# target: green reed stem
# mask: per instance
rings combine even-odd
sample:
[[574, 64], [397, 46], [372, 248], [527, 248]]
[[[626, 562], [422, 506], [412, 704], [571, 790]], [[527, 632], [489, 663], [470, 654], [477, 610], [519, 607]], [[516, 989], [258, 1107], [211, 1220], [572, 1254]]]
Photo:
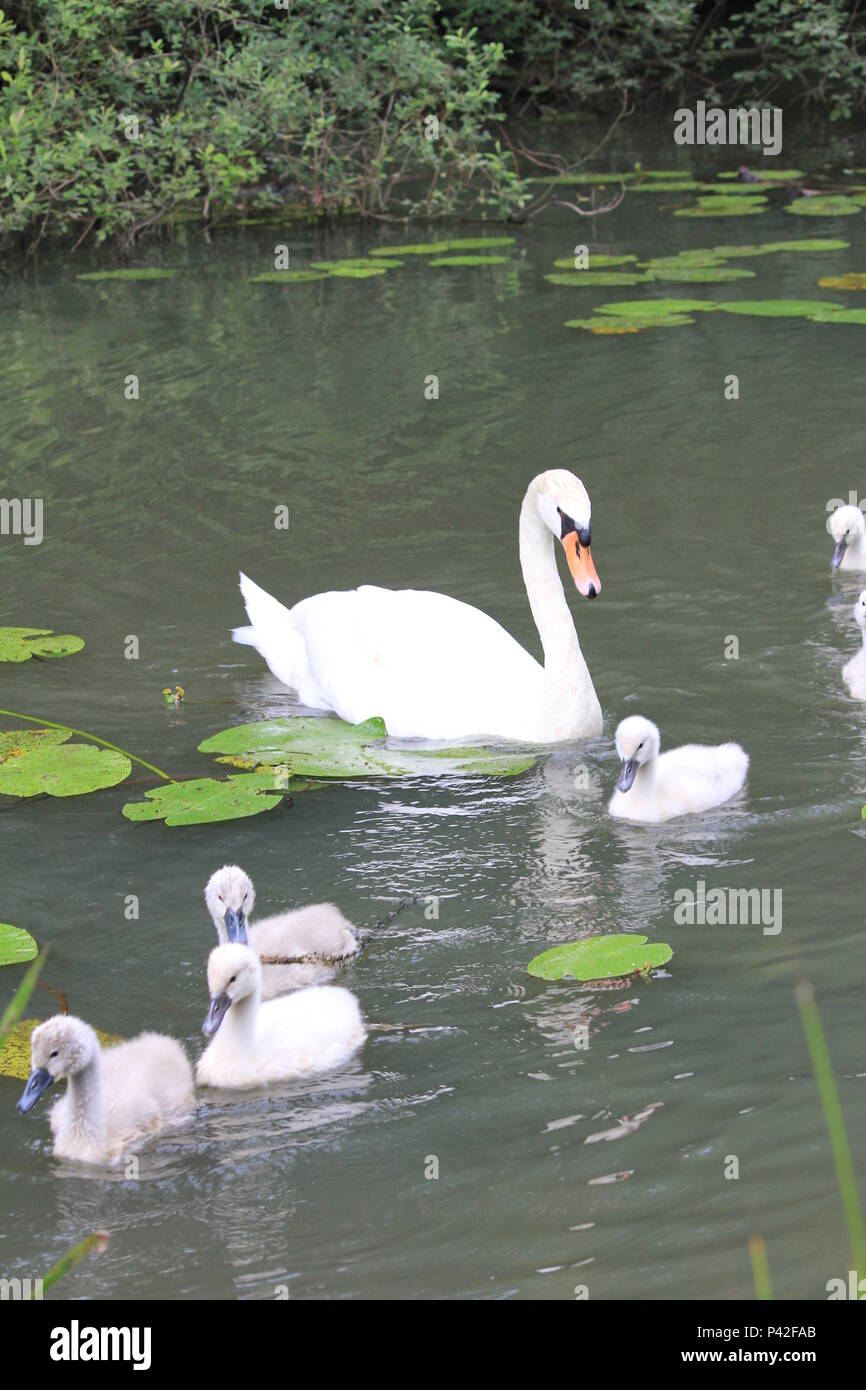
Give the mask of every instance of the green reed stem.
[[49, 949], [46, 945], [32, 962], [9, 1004], [0, 1017], [0, 1050], [6, 1037], [23, 1013], [48, 954]]
[[803, 982], [796, 986], [795, 997], [799, 1008], [829, 1134], [852, 1254], [857, 1270], [858, 1282], [866, 1273], [866, 1234], [851, 1153], [841, 1105], [818, 1009], [811, 984]]
[[772, 1295], [768, 1263], [765, 1242], [761, 1236], [752, 1236], [749, 1240], [749, 1251], [751, 1259], [756, 1296], [759, 1300], [772, 1300]]
[[177, 781], [169, 775], [152, 764], [115, 744], [100, 738], [87, 732], [70, 726], [8, 710], [0, 709], [0, 715], [12, 718], [19, 719], [42, 726], [66, 731], [119, 753], [147, 769], [168, 782]]
[[49, 1289], [83, 1258], [93, 1250], [103, 1253], [109, 1240], [106, 1232], [95, 1232], [85, 1238], [78, 1244], [63, 1255], [43, 1278], [42, 1285], [43, 1293]]

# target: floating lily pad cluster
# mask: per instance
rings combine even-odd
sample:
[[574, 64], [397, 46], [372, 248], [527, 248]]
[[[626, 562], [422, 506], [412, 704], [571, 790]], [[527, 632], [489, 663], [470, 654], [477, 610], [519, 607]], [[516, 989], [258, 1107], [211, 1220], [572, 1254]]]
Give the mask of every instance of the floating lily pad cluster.
[[292, 795], [326, 785], [327, 781], [366, 778], [453, 775], [514, 776], [534, 764], [534, 756], [485, 748], [396, 748], [389, 745], [383, 720], [374, 718], [354, 726], [336, 718], [296, 716], [277, 720], [265, 720], [226, 729], [200, 743], [199, 752], [219, 755], [216, 761], [245, 770], [221, 779], [209, 778], [167, 783], [146, 792], [143, 800], [125, 804], [122, 814], [136, 822], [162, 820], [169, 826], [200, 824], [250, 816], [274, 809]]
[[431, 242], [376, 248], [366, 257], [311, 262], [309, 269], [264, 272], [250, 278], [249, 283], [292, 284], [330, 278], [346, 278], [363, 279], [377, 277], [403, 265], [403, 257], [430, 257], [428, 264], [439, 267], [471, 267], [496, 266], [509, 263], [512, 257], [497, 253], [503, 248], [512, 246], [515, 238], [507, 236], [492, 237], [461, 238]]
[[[599, 306], [593, 317], [566, 321], [566, 327], [584, 329], [598, 335], [636, 333], [652, 327], [676, 327], [693, 323], [692, 313], [718, 311], [765, 317], [801, 317], [818, 322], [844, 324], [866, 323], [866, 311], [823, 300], [758, 300], [720, 301], [689, 299], [661, 299], [642, 301], [620, 301]], [[825, 253], [847, 249], [850, 243], [836, 239], [798, 239], [747, 245], [724, 245], [688, 250], [638, 263], [624, 272], [606, 271], [603, 284], [623, 286], [634, 284], [636, 275], [644, 281], [707, 284], [726, 283], [754, 277], [754, 272], [729, 262], [779, 253]], [[823, 287], [854, 290], [866, 287], [866, 275], [854, 274], [849, 276], [827, 277], [819, 282]], [[546, 276], [550, 282], [577, 287], [593, 285], [592, 270]]]
[[291, 776], [336, 778], [424, 776], [450, 774], [515, 775], [531, 767], [535, 759], [529, 754], [505, 752], [483, 747], [437, 748], [396, 747], [388, 745], [386, 725], [376, 717], [354, 726], [336, 718], [294, 716], [284, 719], [259, 721], [219, 732], [199, 745], [199, 752], [220, 754], [218, 761], [244, 759], [250, 766], [282, 768]]

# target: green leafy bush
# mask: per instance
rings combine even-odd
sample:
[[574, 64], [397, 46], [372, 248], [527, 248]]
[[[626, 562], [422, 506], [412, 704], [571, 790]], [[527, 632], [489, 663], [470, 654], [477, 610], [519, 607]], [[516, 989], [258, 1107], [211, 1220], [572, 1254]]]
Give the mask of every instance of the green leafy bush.
[[[23, 235], [31, 244], [45, 234], [131, 241], [142, 231], [191, 204], [209, 218], [250, 199], [258, 206], [299, 200], [315, 211], [351, 210], [369, 214], [453, 211], [470, 195], [498, 214], [518, 208], [524, 197], [513, 164], [494, 136], [500, 114], [490, 78], [505, 60], [500, 42], [480, 43], [472, 30], [439, 31], [435, 24], [436, 0], [353, 0], [352, 4], [291, 0], [291, 10], [257, 0], [193, 3], [188, 0], [31, 0], [9, 7], [0, 20], [0, 236]], [[438, 139], [427, 139], [428, 117], [438, 118]]]

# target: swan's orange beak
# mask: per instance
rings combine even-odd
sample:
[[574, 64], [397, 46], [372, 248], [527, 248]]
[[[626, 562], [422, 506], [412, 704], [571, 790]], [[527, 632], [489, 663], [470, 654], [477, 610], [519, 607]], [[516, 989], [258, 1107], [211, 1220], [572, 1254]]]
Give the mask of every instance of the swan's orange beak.
[[576, 531], [571, 531], [563, 538], [562, 543], [567, 559], [569, 568], [579, 592], [585, 597], [594, 598], [601, 591], [601, 583], [593, 562], [589, 545], [581, 547]]

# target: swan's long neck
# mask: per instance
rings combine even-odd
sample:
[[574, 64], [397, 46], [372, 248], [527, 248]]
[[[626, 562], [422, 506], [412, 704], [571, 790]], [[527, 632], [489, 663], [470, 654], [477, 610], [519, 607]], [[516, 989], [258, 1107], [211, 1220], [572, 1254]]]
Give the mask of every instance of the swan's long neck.
[[219, 1029], [217, 1036], [220, 1046], [239, 1054], [248, 1053], [252, 1050], [255, 1038], [261, 991], [261, 986], [259, 982], [250, 993], [232, 1004]]
[[105, 1119], [104, 1113], [101, 1057], [98, 1051], [92, 1060], [79, 1072], [69, 1078], [69, 1122], [78, 1142], [90, 1142], [96, 1147], [104, 1139]]
[[534, 482], [527, 491], [521, 508], [519, 527], [519, 551], [523, 576], [532, 613], [544, 651], [544, 677], [543, 698], [539, 721], [541, 735], [547, 742], [572, 737], [594, 725], [601, 729], [601, 712], [589, 672], [583, 657], [574, 623], [557, 569], [553, 536], [539, 514]]

